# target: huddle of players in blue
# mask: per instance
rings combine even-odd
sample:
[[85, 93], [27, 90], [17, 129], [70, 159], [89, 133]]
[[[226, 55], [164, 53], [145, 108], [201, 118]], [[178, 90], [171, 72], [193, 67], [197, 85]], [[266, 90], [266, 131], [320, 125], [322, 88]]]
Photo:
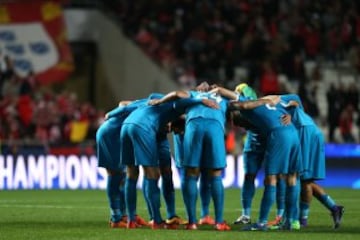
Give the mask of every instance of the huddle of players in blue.
[[[339, 206], [313, 181], [325, 178], [324, 140], [321, 132], [311, 118], [305, 112], [298, 96], [293, 94], [277, 96], [268, 96], [258, 99], [254, 90], [245, 84], [241, 84], [233, 91], [216, 86], [210, 87], [204, 82], [196, 90], [186, 91], [175, 91], [168, 94], [152, 94], [146, 99], [121, 102], [118, 107], [108, 113], [96, 136], [99, 167], [107, 168], [108, 176], [107, 194], [110, 208], [110, 227], [138, 228], [145, 224], [153, 229], [175, 229], [181, 224], [185, 224], [185, 229], [196, 230], [198, 224], [211, 224], [216, 230], [223, 231], [230, 230], [230, 226], [223, 220], [224, 198], [224, 189], [221, 176], [223, 170], [226, 166], [226, 156], [224, 138], [226, 121], [228, 120], [247, 129], [247, 137], [244, 147], [244, 156], [245, 178], [242, 193], [243, 214], [233, 223], [238, 224], [247, 224], [243, 229], [250, 230], [284, 229], [299, 230], [301, 225], [306, 226], [312, 196], [318, 198], [331, 212], [335, 228], [339, 227], [344, 210], [343, 206]], [[175, 198], [171, 167], [170, 147], [166, 135], [172, 131], [174, 138], [174, 155], [177, 166], [181, 173], [181, 188], [188, 219], [183, 220], [176, 215]], [[257, 173], [263, 165], [265, 171], [264, 190], [261, 202], [259, 219], [251, 225], [251, 204], [255, 191], [254, 181]], [[144, 177], [142, 187], [149, 214], [149, 223], [136, 214], [136, 187], [140, 165], [144, 171]], [[167, 216], [164, 222], [160, 212], [160, 201], [161, 195], [165, 198]], [[276, 200], [277, 206], [277, 216], [275, 221], [268, 222], [270, 209]], [[198, 191], [201, 199], [201, 217], [198, 222], [196, 215], [196, 206]], [[214, 203], [215, 220], [209, 216], [209, 205], [211, 198]], [[157, 182], [162, 178], [160, 190]], [[200, 181], [199, 190], [197, 185], [199, 177]], [[226, 118], [229, 112], [230, 119]]]

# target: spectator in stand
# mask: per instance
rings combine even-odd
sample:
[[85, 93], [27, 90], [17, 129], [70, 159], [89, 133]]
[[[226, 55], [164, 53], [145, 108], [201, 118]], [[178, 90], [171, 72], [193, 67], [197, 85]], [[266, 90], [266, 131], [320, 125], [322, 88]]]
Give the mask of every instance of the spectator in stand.
[[348, 55], [348, 59], [350, 63], [354, 70], [355, 74], [358, 74], [360, 71], [360, 44], [357, 44], [351, 47]]
[[2, 92], [2, 96], [5, 97], [12, 97], [14, 98], [18, 96], [20, 92], [21, 81], [20, 77], [14, 74], [15, 75], [12, 75], [10, 79], [6, 81], [5, 82], [3, 86]]
[[346, 105], [347, 104], [353, 105], [352, 106], [355, 112], [359, 113], [359, 106], [358, 108], [359, 102], [359, 90], [356, 84], [357, 83], [354, 83], [350, 84], [348, 89], [346, 101]]
[[340, 103], [338, 101], [341, 96], [340, 95], [338, 90], [334, 84], [332, 84], [329, 89], [327, 93], [328, 111], [329, 134], [329, 141], [334, 142], [334, 132], [339, 122], [340, 109], [341, 109]]
[[179, 85], [186, 89], [191, 89], [195, 88], [196, 84], [196, 81], [194, 73], [191, 69], [188, 69], [184, 71], [184, 73], [179, 76], [178, 81]]
[[[57, 95], [49, 91], [44, 92], [38, 91], [38, 84], [33, 71], [29, 71], [28, 75], [22, 79], [15, 71], [12, 60], [6, 55], [0, 67], [1, 94], [0, 95], [0, 139], [5, 140], [15, 140], [24, 139], [37, 140], [45, 144], [54, 143], [69, 142], [70, 138], [69, 128], [74, 119], [80, 119], [93, 127], [88, 131], [92, 131], [99, 126], [96, 110], [88, 103], [80, 105], [77, 100], [76, 94], [64, 92], [64, 93]], [[83, 136], [93, 139], [93, 133], [84, 132]]]
[[316, 27], [311, 25], [307, 25], [304, 30], [303, 33], [305, 47], [305, 51], [308, 58], [311, 59], [316, 59], [320, 51], [320, 38], [319, 29]]
[[266, 60], [263, 64], [263, 68], [262, 73], [260, 79], [260, 90], [264, 95], [279, 94], [280, 90], [278, 79], [278, 76], [275, 70], [271, 64], [267, 61]]
[[9, 56], [7, 55], [5, 55], [3, 61], [1, 65], [1, 69], [2, 75], [5, 80], [5, 81], [13, 77], [14, 74], [15, 76], [15, 71], [13, 62]]
[[344, 142], [348, 143], [352, 143], [356, 142], [354, 135], [353, 120], [353, 109], [352, 105], [349, 104], [342, 112], [340, 116], [339, 125], [341, 135]]

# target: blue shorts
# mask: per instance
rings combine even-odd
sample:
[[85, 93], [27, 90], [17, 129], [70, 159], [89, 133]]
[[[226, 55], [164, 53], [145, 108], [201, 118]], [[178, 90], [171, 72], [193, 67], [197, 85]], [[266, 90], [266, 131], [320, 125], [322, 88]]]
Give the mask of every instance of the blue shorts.
[[284, 174], [301, 173], [303, 170], [302, 165], [300, 143], [298, 134], [296, 128], [292, 125], [286, 126], [277, 128], [273, 130], [268, 134], [265, 154], [264, 161], [265, 175], [271, 175]]
[[260, 169], [263, 163], [265, 152], [266, 151], [260, 152], [262, 151], [247, 151], [243, 153], [244, 169], [245, 174], [257, 174], [257, 173]]
[[322, 133], [316, 126], [312, 125], [307, 125], [309, 126], [304, 126], [299, 129], [300, 143], [301, 143], [302, 159], [304, 171], [303, 175], [301, 176], [301, 180], [317, 180], [324, 179], [326, 174], [325, 159], [324, 138]]
[[224, 132], [223, 128], [219, 122], [215, 120], [202, 118], [197, 118], [191, 120], [187, 123], [185, 128], [184, 143], [184, 157], [183, 166], [186, 167], [204, 168], [213, 169], [221, 169], [226, 167], [226, 157], [224, 136]]
[[171, 159], [170, 146], [169, 142], [167, 138], [166, 138], [157, 142], [158, 147], [159, 165], [161, 167], [171, 167]]
[[97, 131], [96, 136], [97, 151], [98, 165], [99, 167], [103, 167], [107, 169], [118, 171], [124, 171], [124, 166], [120, 164], [120, 134], [122, 123], [122, 121], [119, 121], [115, 118], [111, 118], [106, 121], [101, 125]]
[[174, 157], [176, 166], [178, 168], [182, 168], [183, 164], [184, 154], [183, 144], [184, 136], [183, 134], [173, 134], [174, 153]]
[[149, 129], [145, 129], [135, 124], [123, 124], [120, 137], [121, 141], [121, 149], [120, 160], [122, 165], [131, 166], [145, 166], [158, 167], [159, 165], [157, 145], [156, 135], [155, 131]]

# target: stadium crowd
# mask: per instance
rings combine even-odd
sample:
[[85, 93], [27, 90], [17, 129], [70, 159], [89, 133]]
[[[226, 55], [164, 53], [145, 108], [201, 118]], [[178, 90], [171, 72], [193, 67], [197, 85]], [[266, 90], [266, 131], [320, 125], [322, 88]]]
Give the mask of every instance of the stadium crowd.
[[0, 80], [0, 141], [28, 140], [30, 142], [50, 143], [50, 144], [78, 142], [87, 139], [94, 139], [95, 133], [103, 117], [103, 113], [97, 111], [91, 104], [79, 102], [75, 93], [65, 91], [59, 94], [54, 93], [51, 89], [39, 85], [32, 71], [25, 77], [19, 76], [14, 69], [12, 60], [8, 56], [4, 56], [1, 63]]
[[[223, 85], [232, 89], [239, 81], [249, 83], [263, 95], [275, 93], [297, 92], [303, 101], [306, 111], [315, 118], [326, 134], [327, 142], [360, 142], [359, 119], [359, 90], [355, 84], [349, 85], [339, 83], [326, 89], [327, 118], [320, 114], [320, 107], [316, 96], [325, 83], [321, 68], [321, 62], [329, 62], [336, 66], [342, 61], [348, 61], [356, 76], [360, 68], [360, 25], [359, 2], [352, 0], [339, 1], [309, 0], [280, 1], [266, 0], [233, 0], [229, 1], [209, 0], [200, 1], [178, 0], [137, 1], [125, 0], [105, 1], [120, 18], [125, 34], [131, 38], [152, 58], [171, 74], [179, 83], [188, 87], [204, 81]], [[85, 132], [83, 139], [91, 139], [103, 113], [97, 111], [89, 103], [79, 103], [75, 93], [65, 92], [55, 95], [51, 90], [41, 91], [32, 72], [26, 77], [22, 78], [14, 73], [10, 59], [3, 58], [0, 75], [0, 139], [26, 138], [54, 142], [71, 142], [71, 126], [82, 126], [73, 122], [85, 123]], [[314, 60], [318, 62], [309, 75], [306, 71], [305, 61]], [[248, 72], [240, 79], [236, 77], [236, 70], [239, 66]]]
[[[355, 85], [345, 86], [340, 82], [338, 86], [332, 86], [327, 92], [328, 110], [328, 120], [319, 117], [319, 106], [315, 97], [323, 82], [320, 66], [316, 66], [309, 75], [305, 72], [305, 61], [328, 62], [336, 66], [342, 61], [349, 62], [356, 75], [360, 68], [360, 53], [359, 48], [360, 26], [359, 2], [353, 0], [339, 1], [326, 1], [322, 0], [308, 1], [239, 0], [227, 1], [212, 0], [202, 1], [173, 0], [139, 1], [120, 0], [116, 8], [121, 20], [125, 34], [131, 38], [151, 57], [167, 70], [180, 83], [187, 86], [193, 86], [205, 80], [211, 83], [219, 83], [229, 87], [238, 81], [235, 77], [236, 67], [240, 66], [248, 70], [247, 76], [240, 80], [248, 82], [263, 94], [282, 93], [290, 91], [297, 92], [302, 99], [308, 112], [320, 122], [330, 122], [326, 129], [328, 141], [352, 142], [359, 141], [358, 126], [358, 91]], [[339, 136], [333, 137], [336, 129]]]

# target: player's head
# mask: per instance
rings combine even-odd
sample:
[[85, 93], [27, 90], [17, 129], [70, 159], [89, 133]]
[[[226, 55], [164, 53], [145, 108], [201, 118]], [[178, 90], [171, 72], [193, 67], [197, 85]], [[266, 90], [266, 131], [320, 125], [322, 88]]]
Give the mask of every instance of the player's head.
[[185, 129], [185, 119], [181, 117], [176, 120], [172, 122], [171, 123], [171, 131], [172, 131], [177, 134], [183, 134]]
[[208, 83], [205, 81], [201, 83], [197, 86], [196, 86], [195, 90], [196, 88], [196, 91], [205, 92], [209, 91], [210, 87]]
[[244, 127], [242, 128], [249, 129], [255, 129], [255, 127], [243, 116], [241, 111], [231, 111], [230, 118], [235, 126]]
[[235, 89], [235, 93], [236, 92], [242, 95], [247, 98], [252, 100], [256, 100], [257, 98], [256, 92], [249, 86], [245, 83], [240, 83], [242, 84], [237, 85]]

